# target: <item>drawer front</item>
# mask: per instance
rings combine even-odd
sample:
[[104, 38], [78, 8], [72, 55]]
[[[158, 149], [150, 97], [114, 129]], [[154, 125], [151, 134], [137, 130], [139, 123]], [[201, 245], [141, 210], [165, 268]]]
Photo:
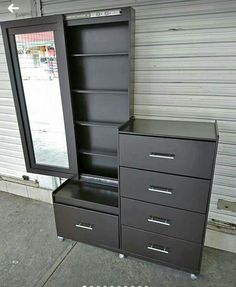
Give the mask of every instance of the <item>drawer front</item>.
[[173, 208], [152, 204], [139, 201], [135, 200], [122, 198], [121, 203], [121, 220], [122, 224], [133, 227], [170, 236], [199, 243], [202, 243], [204, 226], [205, 220], [205, 215]]
[[166, 262], [173, 265], [195, 271], [198, 271], [200, 266], [200, 257], [202, 245], [198, 244], [189, 242], [161, 235], [132, 228], [124, 226], [122, 226], [122, 249], [129, 252], [159, 261]]
[[115, 248], [119, 248], [118, 239], [118, 216], [111, 215], [79, 208], [66, 206], [59, 204], [54, 204], [54, 208], [55, 218], [57, 230], [58, 235], [63, 237], [77, 241], [85, 242], [85, 243], [111, 247]]
[[215, 142], [209, 142], [177, 139], [161, 138], [145, 136], [127, 135], [121, 134], [119, 136], [120, 152], [120, 165], [123, 166], [157, 171], [190, 176], [210, 179], [211, 175], [214, 158], [215, 148]]
[[160, 173], [142, 170], [120, 167], [120, 188], [121, 196], [169, 206], [204, 213], [206, 212], [207, 205], [210, 188], [210, 180], [198, 179], [180, 176], [171, 175]]

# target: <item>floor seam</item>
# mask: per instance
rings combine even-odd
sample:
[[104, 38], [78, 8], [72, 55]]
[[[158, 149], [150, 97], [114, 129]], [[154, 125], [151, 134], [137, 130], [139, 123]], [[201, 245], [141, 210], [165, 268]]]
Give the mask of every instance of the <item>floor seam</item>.
[[66, 258], [70, 253], [77, 243], [78, 242], [73, 242], [72, 244], [67, 247], [63, 253], [57, 258], [52, 266], [43, 276], [34, 286], [35, 287], [44, 287], [52, 276], [57, 270], [62, 263], [63, 263]]

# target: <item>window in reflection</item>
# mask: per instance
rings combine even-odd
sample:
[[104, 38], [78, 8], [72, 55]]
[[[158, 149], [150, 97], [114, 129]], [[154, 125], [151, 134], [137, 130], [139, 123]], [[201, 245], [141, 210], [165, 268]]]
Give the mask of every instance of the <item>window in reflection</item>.
[[21, 74], [31, 133], [36, 164], [40, 164], [65, 168], [69, 168], [65, 131], [59, 82], [54, 35], [52, 31], [46, 32], [20, 34], [15, 36]]

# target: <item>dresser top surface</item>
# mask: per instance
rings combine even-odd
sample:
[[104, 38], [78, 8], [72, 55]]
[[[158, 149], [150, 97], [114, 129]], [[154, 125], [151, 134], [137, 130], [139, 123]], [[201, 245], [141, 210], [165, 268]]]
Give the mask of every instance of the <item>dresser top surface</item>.
[[216, 141], [218, 136], [217, 133], [217, 128], [215, 123], [209, 122], [195, 122], [185, 121], [163, 120], [158, 120], [136, 119], [131, 119], [128, 124], [120, 128], [119, 133], [126, 134], [146, 135], [176, 138], [181, 138], [203, 140], [212, 141]]

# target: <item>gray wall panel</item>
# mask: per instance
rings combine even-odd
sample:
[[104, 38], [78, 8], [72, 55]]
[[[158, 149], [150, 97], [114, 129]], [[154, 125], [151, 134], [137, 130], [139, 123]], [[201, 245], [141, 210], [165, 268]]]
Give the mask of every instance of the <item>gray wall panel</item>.
[[[0, 174], [19, 177], [26, 173], [24, 163], [24, 159], [16, 116], [11, 88], [6, 61], [1, 31], [0, 33], [0, 163]], [[15, 14], [11, 14], [6, 8], [11, 4], [11, 1], [0, 1], [0, 21], [11, 20], [16, 19]]]
[[[28, 174], [26, 171], [23, 153], [17, 121], [9, 77], [1, 31], [0, 28], [0, 175], [9, 176], [11, 177], [22, 178], [22, 175], [29, 175], [32, 180], [38, 179], [40, 185], [49, 188], [53, 187], [53, 179], [49, 179], [49, 177], [33, 174]], [[7, 0], [0, 0], [0, 22], [3, 21], [12, 20], [20, 18], [31, 17], [35, 14], [35, 11], [31, 9], [31, 0], [19, 1], [14, 2], [15, 5], [20, 5], [20, 11], [16, 14], [11, 14], [7, 8], [13, 1]], [[35, 9], [39, 7], [34, 5]], [[38, 1], [34, 0], [35, 4]]]
[[[42, 0], [42, 15], [47, 15], [126, 6], [133, 6], [136, 10], [135, 61], [135, 104], [134, 109], [136, 117], [151, 118], [166, 118], [190, 120], [218, 120], [220, 135], [220, 139], [210, 212], [210, 218], [220, 219], [230, 222], [235, 222], [235, 213], [217, 210], [217, 199], [222, 198], [236, 201], [236, 81], [236, 0], [195, 0], [189, 1], [175, 0], [157, 1], [145, 0], [116, 0], [112, 1], [102, 0], [97, 1], [93, 0]], [[22, 163], [20, 153], [20, 140], [17, 134], [17, 125], [11, 98], [9, 82], [6, 74], [7, 70], [3, 53], [3, 47], [0, 40], [0, 91], [1, 95], [0, 106], [0, 156], [4, 162], [4, 170], [17, 169]], [[8, 141], [12, 146], [12, 151], [7, 156], [20, 159], [14, 163], [5, 158], [3, 152]], [[0, 10], [1, 20], [6, 16]]]
[[235, 223], [235, 215], [229, 212], [217, 210], [217, 199], [222, 198], [236, 200], [236, 76], [236, 1], [210, 0], [205, 1], [201, 0], [185, 1], [150, 1], [146, 0], [122, 1], [88, 1], [42, 0], [42, 11], [44, 15], [80, 11], [92, 10], [133, 5], [136, 11], [135, 58], [135, 104], [134, 109], [136, 117], [147, 118], [166, 118], [190, 120], [218, 120], [220, 135], [220, 139], [210, 212], [210, 217]]
[[236, 58], [235, 53], [234, 55], [225, 57], [207, 57], [207, 62], [205, 57], [195, 57], [175, 58], [176, 57], [169, 58], [153, 58], [149, 59], [145, 58], [135, 58], [135, 70], [138, 71], [170, 71], [174, 70], [181, 71], [213, 71], [215, 70], [219, 73], [226, 70], [226, 71], [235, 70], [236, 68]]

